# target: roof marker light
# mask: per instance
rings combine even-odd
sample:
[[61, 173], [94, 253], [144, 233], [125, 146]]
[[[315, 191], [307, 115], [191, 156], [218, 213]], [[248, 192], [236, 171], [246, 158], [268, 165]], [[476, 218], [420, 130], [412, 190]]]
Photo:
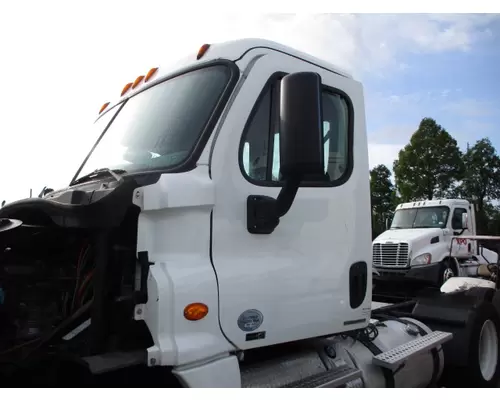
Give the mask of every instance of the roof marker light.
[[104, 103], [101, 107], [99, 113], [100, 114], [105, 110], [110, 103], [111, 102], [106, 102], [108, 103]]
[[149, 81], [156, 72], [159, 69], [157, 68], [151, 68], [146, 75], [144, 81], [147, 82]]
[[200, 48], [197, 55], [197, 60], [201, 59], [203, 57], [210, 47], [210, 44], [203, 44]]
[[138, 76], [132, 85], [131, 88], [134, 89], [141, 83], [144, 78], [144, 75], [139, 75], [141, 76]]
[[133, 83], [131, 82], [130, 82], [126, 84], [123, 89], [121, 93], [121, 96], [125, 95], [131, 87]]

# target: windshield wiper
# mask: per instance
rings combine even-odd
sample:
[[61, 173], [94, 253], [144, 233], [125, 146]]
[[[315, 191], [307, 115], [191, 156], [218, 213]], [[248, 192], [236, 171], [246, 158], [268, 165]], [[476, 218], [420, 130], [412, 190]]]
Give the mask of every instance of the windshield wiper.
[[91, 180], [95, 178], [98, 178], [104, 175], [110, 175], [114, 178], [119, 182], [120, 182], [124, 179], [118, 174], [122, 174], [126, 173], [126, 171], [122, 169], [114, 169], [112, 170], [108, 168], [99, 168], [101, 169], [97, 169], [90, 173], [81, 177], [76, 180], [72, 182], [71, 186], [85, 182]]

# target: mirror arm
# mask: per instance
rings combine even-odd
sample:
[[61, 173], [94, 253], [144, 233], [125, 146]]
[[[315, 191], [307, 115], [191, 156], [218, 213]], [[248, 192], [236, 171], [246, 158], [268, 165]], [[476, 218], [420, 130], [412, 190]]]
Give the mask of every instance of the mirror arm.
[[302, 179], [298, 176], [293, 176], [285, 181], [283, 186], [276, 199], [270, 196], [254, 195], [247, 196], [247, 229], [249, 233], [256, 234], [271, 234], [279, 224], [281, 218], [290, 210], [295, 198]]
[[285, 181], [283, 187], [277, 197], [276, 202], [276, 213], [278, 218], [283, 217], [290, 209], [294, 201], [301, 182], [301, 178], [297, 176], [293, 176]]

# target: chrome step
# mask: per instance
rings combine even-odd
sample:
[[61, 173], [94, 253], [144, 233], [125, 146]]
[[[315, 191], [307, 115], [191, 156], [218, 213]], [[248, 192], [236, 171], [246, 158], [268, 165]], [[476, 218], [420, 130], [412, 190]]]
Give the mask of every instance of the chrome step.
[[356, 379], [361, 378], [361, 371], [345, 365], [326, 371], [283, 386], [281, 388], [336, 388], [349, 382]]
[[380, 354], [373, 357], [373, 364], [394, 371], [402, 364], [411, 357], [428, 351], [452, 339], [454, 335], [451, 333], [438, 331], [434, 331], [424, 336], [423, 336]]

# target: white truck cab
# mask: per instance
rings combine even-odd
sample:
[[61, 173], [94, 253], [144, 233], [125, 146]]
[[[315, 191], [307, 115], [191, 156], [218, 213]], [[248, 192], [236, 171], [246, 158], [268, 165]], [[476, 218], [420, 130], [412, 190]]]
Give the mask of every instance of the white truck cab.
[[373, 265], [375, 272], [383, 276], [387, 276], [411, 278], [435, 283], [440, 286], [452, 276], [467, 276], [464, 269], [459, 267], [462, 263], [474, 258], [483, 262], [497, 263], [498, 255], [487, 249], [477, 245], [477, 241], [461, 237], [473, 236], [477, 234], [476, 229], [475, 207], [466, 200], [460, 199], [443, 199], [411, 202], [399, 204], [396, 208], [390, 227], [373, 241]]
[[[38, 197], [11, 203], [0, 209], [0, 286], [6, 302], [1, 302], [0, 379], [26, 385], [98, 386], [147, 385], [174, 387], [421, 387], [438, 385], [445, 372], [467, 365], [471, 371], [467, 384], [495, 385], [500, 375], [497, 357], [483, 368], [483, 356], [468, 351], [481, 347], [479, 332], [486, 323], [500, 331], [500, 321], [494, 299], [496, 283], [488, 276], [474, 293], [454, 288], [434, 299], [415, 299], [414, 304], [372, 304], [372, 265], [369, 170], [363, 89], [361, 83], [334, 66], [303, 53], [269, 41], [249, 39], [205, 46], [173, 68], [155, 68], [126, 84], [116, 102], [104, 104], [94, 127], [100, 136], [68, 187]], [[460, 306], [444, 324], [440, 318], [457, 300]], [[442, 237], [443, 225], [426, 240]], [[497, 343], [492, 329], [484, 343]]]

